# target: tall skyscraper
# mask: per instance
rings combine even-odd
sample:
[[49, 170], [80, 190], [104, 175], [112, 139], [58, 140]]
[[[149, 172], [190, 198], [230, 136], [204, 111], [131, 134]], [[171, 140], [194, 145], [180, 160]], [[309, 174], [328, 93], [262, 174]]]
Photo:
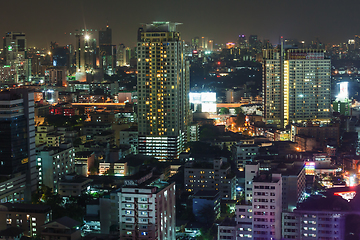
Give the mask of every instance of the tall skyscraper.
[[96, 61], [97, 51], [96, 40], [94, 36], [93, 31], [88, 29], [82, 29], [82, 31], [74, 34], [76, 36], [75, 51], [76, 71], [81, 73], [90, 72], [95, 68], [96, 68]]
[[120, 66], [126, 66], [126, 49], [124, 44], [119, 44], [117, 48], [117, 64], [115, 65]]
[[31, 60], [27, 59], [26, 52], [27, 50], [25, 33], [19, 32], [7, 32], [4, 38], [3, 46], [4, 52], [4, 56], [5, 64], [11, 66], [15, 66], [15, 77], [14, 79], [15, 83], [21, 83], [29, 81], [29, 77], [31, 73]]
[[113, 75], [115, 71], [116, 65], [116, 45], [112, 45], [112, 29], [107, 25], [105, 30], [100, 30], [99, 33], [99, 38], [100, 66], [104, 71], [105, 73], [109, 75]]
[[184, 43], [176, 29], [177, 23], [167, 22], [154, 22], [146, 25], [141, 33], [141, 41], [137, 44], [138, 60], [137, 68], [138, 72], [137, 86], [138, 90], [138, 109], [139, 131], [139, 153], [153, 156], [159, 159], [164, 160], [176, 159], [183, 150], [186, 139], [186, 129], [188, 122], [189, 96], [189, 63], [185, 61], [184, 50]]
[[330, 107], [331, 101], [330, 97], [331, 71], [331, 64], [330, 59], [324, 59], [324, 50], [316, 49], [284, 49], [282, 42], [280, 49], [268, 49], [263, 51], [263, 117], [266, 123], [271, 124], [276, 124], [281, 127], [285, 127], [292, 123], [297, 123], [307, 121], [328, 122], [330, 117]]
[[31, 192], [37, 189], [38, 176], [36, 166], [35, 138], [34, 115], [34, 93], [30, 92], [26, 89], [10, 89], [12, 90], [0, 92], [0, 103], [1, 107], [0, 122], [0, 175], [3, 181], [0, 187], [0, 201], [3, 202], [9, 201], [10, 202], [31, 201]]

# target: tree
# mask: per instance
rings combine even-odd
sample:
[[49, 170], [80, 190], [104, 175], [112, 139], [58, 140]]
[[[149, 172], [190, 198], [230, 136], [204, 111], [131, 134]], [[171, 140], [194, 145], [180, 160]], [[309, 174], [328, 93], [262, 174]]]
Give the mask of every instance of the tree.
[[218, 114], [223, 115], [231, 113], [230, 112], [228, 108], [223, 107], [220, 109], [220, 113]]
[[241, 112], [240, 111], [237, 115], [236, 122], [236, 126], [239, 127], [243, 127], [245, 123], [245, 115]]
[[235, 113], [236, 115], [240, 113], [241, 112], [243, 112], [241, 108], [242, 107], [236, 107], [235, 109]]

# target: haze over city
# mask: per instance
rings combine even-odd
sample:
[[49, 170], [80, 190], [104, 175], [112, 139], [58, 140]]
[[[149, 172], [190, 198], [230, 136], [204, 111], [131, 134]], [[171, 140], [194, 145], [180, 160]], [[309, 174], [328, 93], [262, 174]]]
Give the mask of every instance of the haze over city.
[[67, 0], [59, 2], [42, 0], [33, 1], [19, 0], [14, 7], [14, 1], [2, 1], [2, 8], [0, 32], [19, 31], [27, 33], [28, 47], [48, 47], [50, 41], [56, 41], [63, 45], [74, 42], [74, 38], [64, 34], [81, 28], [98, 29], [105, 28], [107, 21], [113, 30], [113, 42], [117, 44], [123, 43], [127, 46], [135, 46], [136, 40], [136, 29], [143, 23], [154, 21], [171, 21], [184, 23], [179, 29], [184, 40], [189, 41], [196, 36], [207, 36], [216, 43], [224, 43], [230, 41], [235, 41], [239, 34], [249, 35], [254, 34], [258, 35], [260, 39], [269, 39], [274, 44], [278, 43], [279, 35], [288, 38], [309, 41], [313, 40], [317, 37], [324, 43], [337, 43], [342, 42], [359, 32], [358, 24], [360, 20], [358, 12], [360, 1], [324, 1], [312, 0], [296, 1], [278, 0], [274, 1], [254, 0], [237, 1], [231, 0], [220, 1], [212, 0], [199, 0], [169, 1], [161, 0], [154, 2], [142, 0], [126, 1], [117, 1], [105, 0], [101, 1]]

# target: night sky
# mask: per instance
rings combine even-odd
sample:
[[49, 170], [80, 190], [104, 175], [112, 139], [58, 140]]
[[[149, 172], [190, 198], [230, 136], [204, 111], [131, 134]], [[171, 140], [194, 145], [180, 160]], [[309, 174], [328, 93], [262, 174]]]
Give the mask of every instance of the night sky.
[[275, 45], [282, 34], [286, 38], [294, 38], [307, 41], [314, 40], [317, 36], [322, 42], [329, 43], [345, 42], [356, 34], [360, 34], [360, 0], [336, 0], [304, 0], [300, 1], [288, 0], [221, 0], [158, 0], [154, 1], [144, 0], [64, 0], [60, 1], [48, 0], [1, 0], [0, 33], [3, 37], [7, 31], [21, 31], [27, 34], [28, 47], [48, 47], [51, 40], [63, 45], [74, 42], [74, 37], [65, 34], [81, 28], [97, 29], [104, 28], [108, 20], [113, 32], [113, 44], [123, 43], [127, 46], [135, 46], [138, 26], [142, 23], [165, 20], [184, 23], [179, 28], [184, 40], [189, 41], [196, 36], [206, 36], [218, 43], [223, 43], [236, 40], [239, 34], [257, 34], [260, 39], [270, 39]]

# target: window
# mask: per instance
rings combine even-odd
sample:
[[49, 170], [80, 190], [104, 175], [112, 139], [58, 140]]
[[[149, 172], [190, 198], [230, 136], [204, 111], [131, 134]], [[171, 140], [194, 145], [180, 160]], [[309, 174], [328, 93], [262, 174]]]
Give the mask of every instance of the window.
[[145, 236], [148, 235], [148, 232], [141, 232], [141, 235]]
[[128, 210], [126, 210], [125, 213], [127, 215], [132, 214], [132, 211]]

